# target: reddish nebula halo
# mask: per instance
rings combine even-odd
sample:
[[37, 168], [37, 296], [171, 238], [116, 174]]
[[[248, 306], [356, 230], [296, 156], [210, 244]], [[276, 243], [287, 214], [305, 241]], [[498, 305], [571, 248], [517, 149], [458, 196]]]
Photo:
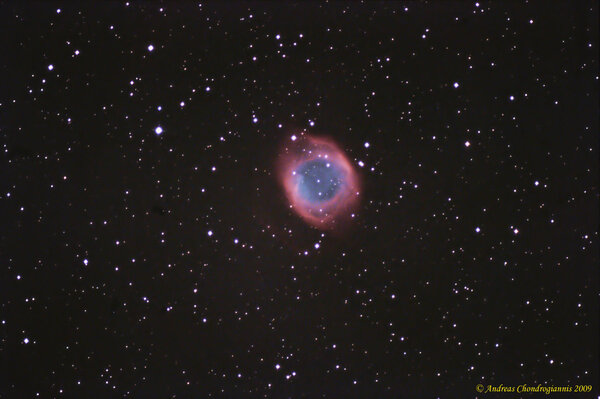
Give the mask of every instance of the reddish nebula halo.
[[279, 178], [291, 207], [303, 220], [315, 227], [322, 229], [332, 229], [351, 216], [352, 209], [357, 205], [360, 198], [360, 184], [358, 176], [352, 164], [338, 145], [330, 139], [305, 135], [293, 136], [291, 140], [285, 144], [280, 154], [278, 168]]

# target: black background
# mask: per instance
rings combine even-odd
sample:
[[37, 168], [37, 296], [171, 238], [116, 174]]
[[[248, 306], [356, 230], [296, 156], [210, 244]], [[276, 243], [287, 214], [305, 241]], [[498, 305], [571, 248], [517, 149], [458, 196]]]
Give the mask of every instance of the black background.
[[[365, 397], [476, 397], [475, 385], [557, 385], [592, 384], [598, 393], [598, 11], [596, 2], [484, 2], [292, 3], [8, 3], [1, 4], [0, 157], [0, 396], [8, 398], [154, 397]], [[363, 180], [362, 201], [348, 230], [319, 232], [290, 211], [275, 171], [279, 148], [294, 134], [326, 135], [342, 146]]]

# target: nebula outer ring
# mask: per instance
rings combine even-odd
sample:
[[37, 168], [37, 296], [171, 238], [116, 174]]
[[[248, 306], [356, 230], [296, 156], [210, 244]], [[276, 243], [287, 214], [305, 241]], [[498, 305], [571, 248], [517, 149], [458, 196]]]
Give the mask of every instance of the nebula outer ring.
[[[279, 176], [291, 208], [304, 220], [312, 226], [323, 229], [332, 228], [358, 203], [360, 191], [360, 183], [359, 178], [351, 162], [337, 144], [328, 139], [310, 136], [304, 136], [286, 147], [282, 153], [279, 169]], [[303, 163], [319, 159], [323, 159], [335, 164], [343, 173], [341, 186], [335, 196], [328, 200], [318, 203], [314, 203], [303, 198], [298, 192], [298, 188], [293, 172], [299, 168]]]

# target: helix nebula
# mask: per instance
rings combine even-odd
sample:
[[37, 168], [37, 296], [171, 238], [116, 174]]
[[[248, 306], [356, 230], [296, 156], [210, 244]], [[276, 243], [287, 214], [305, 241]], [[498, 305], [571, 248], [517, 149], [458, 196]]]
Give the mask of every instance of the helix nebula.
[[284, 189], [291, 208], [307, 223], [319, 229], [332, 229], [352, 216], [351, 211], [360, 199], [360, 185], [359, 178], [353, 166], [345, 154], [336, 143], [329, 139], [305, 135], [298, 138], [294, 135], [291, 142], [285, 145], [280, 155], [278, 170], [280, 181]]

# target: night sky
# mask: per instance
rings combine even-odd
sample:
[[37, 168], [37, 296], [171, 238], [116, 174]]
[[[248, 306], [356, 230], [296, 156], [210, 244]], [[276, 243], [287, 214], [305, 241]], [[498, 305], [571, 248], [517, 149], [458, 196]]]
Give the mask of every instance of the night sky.
[[[74, 2], [3, 2], [0, 7], [0, 398], [515, 398], [515, 394], [477, 394], [476, 385], [593, 385], [593, 393], [572, 395], [598, 398], [598, 261], [598, 131], [598, 2], [578, 1], [326, 3], [263, 2], [178, 3]], [[338, 220], [321, 225], [307, 222], [286, 194], [280, 168], [291, 147], [317, 138], [333, 144], [348, 161], [356, 185], [349, 188], [354, 206], [336, 209]], [[530, 394], [523, 397], [573, 397], [568, 394]]]

